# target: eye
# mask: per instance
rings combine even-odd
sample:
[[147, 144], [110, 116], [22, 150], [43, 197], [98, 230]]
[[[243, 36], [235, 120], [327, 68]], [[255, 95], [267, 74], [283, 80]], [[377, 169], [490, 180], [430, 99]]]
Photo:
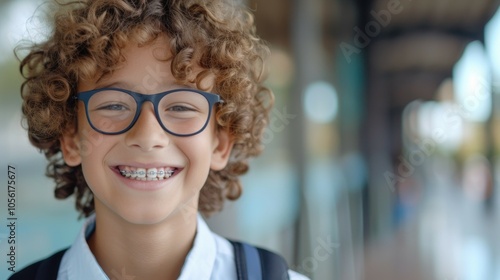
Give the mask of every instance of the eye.
[[167, 111], [179, 112], [183, 112], [196, 111], [195, 109], [185, 106], [179, 105], [174, 105], [176, 106], [172, 106], [168, 108], [167, 107]]
[[109, 104], [107, 105], [102, 105], [95, 109], [98, 110], [104, 110], [115, 111], [119, 111], [128, 110], [128, 107], [124, 105], [120, 104]]

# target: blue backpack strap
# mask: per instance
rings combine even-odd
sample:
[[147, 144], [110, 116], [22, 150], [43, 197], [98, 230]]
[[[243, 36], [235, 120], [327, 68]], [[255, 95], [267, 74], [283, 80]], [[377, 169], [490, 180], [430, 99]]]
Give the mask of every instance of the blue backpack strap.
[[250, 245], [246, 243], [229, 240], [234, 247], [235, 259], [238, 280], [285, 280], [289, 279], [288, 271], [288, 267], [285, 260], [280, 256], [267, 250]]
[[43, 260], [34, 263], [14, 274], [8, 280], [56, 280], [58, 276], [59, 267], [63, 256], [67, 249], [67, 248], [55, 253], [51, 256]]

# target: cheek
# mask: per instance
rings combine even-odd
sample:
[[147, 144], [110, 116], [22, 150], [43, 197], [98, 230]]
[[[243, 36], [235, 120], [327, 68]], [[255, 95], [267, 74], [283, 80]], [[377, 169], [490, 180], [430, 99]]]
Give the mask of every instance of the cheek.
[[209, 166], [213, 150], [216, 143], [215, 132], [214, 134], [215, 127], [213, 115], [211, 119], [204, 131], [194, 136], [184, 138], [180, 138], [176, 145], [188, 158], [191, 163], [192, 164], [197, 161], [203, 162]]
[[182, 139], [176, 146], [184, 155], [187, 159], [189, 168], [188, 173], [188, 177], [192, 180], [196, 177], [196, 185], [200, 185], [200, 188], [204, 184], [209, 173], [210, 169], [212, 153], [212, 146], [213, 144], [210, 137], [203, 132], [195, 136], [186, 138], [183, 142]]
[[86, 117], [85, 112], [83, 108], [79, 108], [78, 116], [77, 120], [79, 141], [80, 147], [80, 154], [83, 158], [90, 157], [96, 153], [100, 149], [104, 148], [105, 140], [105, 135], [99, 133], [92, 129]]
[[206, 162], [210, 160], [211, 150], [211, 146], [208, 140], [201, 137], [193, 137], [193, 139], [186, 139], [186, 141], [181, 141], [177, 146], [187, 158], [191, 165], [196, 165], [200, 163]]
[[82, 159], [90, 158], [96, 156], [103, 147], [104, 139], [103, 135], [96, 133], [90, 129], [84, 128], [80, 130], [80, 146], [79, 148]]

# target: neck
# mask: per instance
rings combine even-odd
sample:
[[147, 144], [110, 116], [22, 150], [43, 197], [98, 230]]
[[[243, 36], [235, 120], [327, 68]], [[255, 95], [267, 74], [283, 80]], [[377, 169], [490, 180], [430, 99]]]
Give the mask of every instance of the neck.
[[[96, 228], [94, 233], [88, 241], [89, 246], [100, 266], [110, 278], [127, 279], [126, 276], [133, 277], [137, 279], [177, 279], [180, 274], [184, 261], [193, 244], [196, 231], [196, 215], [189, 215], [188, 219], [178, 211], [160, 223], [152, 225], [143, 225], [131, 224], [120, 217], [110, 218], [106, 215], [96, 215]], [[99, 214], [97, 205], [95, 211]]]

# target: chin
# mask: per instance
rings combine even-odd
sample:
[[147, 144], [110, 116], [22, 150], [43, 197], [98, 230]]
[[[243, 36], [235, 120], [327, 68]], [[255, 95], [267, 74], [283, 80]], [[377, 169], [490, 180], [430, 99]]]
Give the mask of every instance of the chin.
[[171, 207], [151, 207], [151, 205], [148, 207], [127, 207], [126, 209], [122, 209], [114, 212], [119, 216], [128, 223], [136, 225], [155, 225], [164, 222], [173, 216], [176, 211], [173, 209], [168, 209]]

